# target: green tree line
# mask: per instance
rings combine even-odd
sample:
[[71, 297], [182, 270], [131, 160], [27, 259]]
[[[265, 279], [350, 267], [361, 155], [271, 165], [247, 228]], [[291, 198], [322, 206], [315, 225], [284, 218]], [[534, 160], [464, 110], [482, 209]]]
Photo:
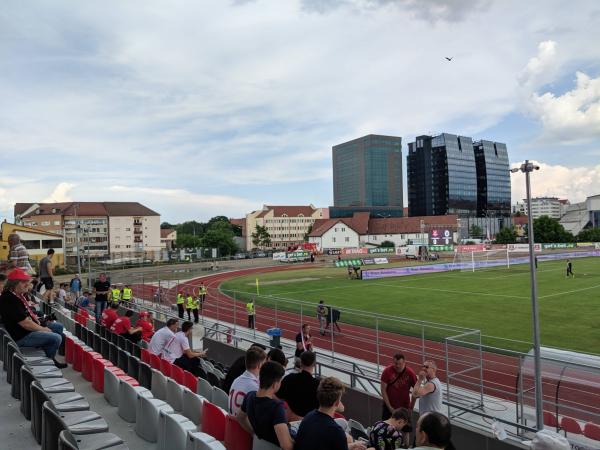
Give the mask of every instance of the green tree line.
[[196, 221], [187, 221], [180, 224], [173, 224], [166, 222], [161, 223], [161, 229], [174, 229], [177, 231], [176, 248], [218, 248], [220, 255], [230, 255], [239, 250], [233, 237], [242, 237], [242, 231], [241, 227], [231, 224], [228, 218], [224, 216], [215, 216], [205, 223]]

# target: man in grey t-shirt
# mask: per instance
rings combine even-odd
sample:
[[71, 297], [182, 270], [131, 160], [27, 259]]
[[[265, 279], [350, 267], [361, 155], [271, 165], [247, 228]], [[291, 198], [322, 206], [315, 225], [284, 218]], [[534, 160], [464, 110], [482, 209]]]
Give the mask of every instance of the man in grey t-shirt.
[[436, 375], [437, 367], [435, 361], [429, 360], [424, 362], [422, 369], [419, 373], [417, 381], [413, 389], [413, 396], [419, 399], [419, 412], [420, 416], [427, 412], [437, 412], [445, 415], [442, 399], [442, 387], [440, 382]]

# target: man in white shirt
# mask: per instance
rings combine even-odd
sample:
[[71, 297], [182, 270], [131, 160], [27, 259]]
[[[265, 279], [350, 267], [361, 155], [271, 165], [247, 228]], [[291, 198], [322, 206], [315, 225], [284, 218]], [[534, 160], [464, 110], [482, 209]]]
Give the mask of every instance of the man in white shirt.
[[264, 350], [258, 347], [250, 347], [247, 351], [245, 357], [245, 365], [246, 371], [241, 375], [235, 379], [231, 386], [229, 393], [229, 413], [235, 416], [241, 406], [245, 397], [248, 393], [259, 389], [259, 375], [260, 369], [266, 360], [267, 356]]
[[152, 337], [149, 344], [148, 350], [155, 355], [160, 356], [168, 342], [172, 339], [177, 331], [178, 327], [178, 319], [171, 318], [166, 322], [166, 326], [158, 330]]
[[206, 356], [206, 351], [197, 352], [192, 350], [189, 345], [189, 339], [194, 323], [190, 321], [186, 321], [182, 324], [181, 331], [174, 334], [174, 335], [165, 346], [162, 353], [162, 357], [173, 364], [178, 366], [190, 372], [196, 376], [200, 376], [198, 368], [200, 363], [199, 358]]

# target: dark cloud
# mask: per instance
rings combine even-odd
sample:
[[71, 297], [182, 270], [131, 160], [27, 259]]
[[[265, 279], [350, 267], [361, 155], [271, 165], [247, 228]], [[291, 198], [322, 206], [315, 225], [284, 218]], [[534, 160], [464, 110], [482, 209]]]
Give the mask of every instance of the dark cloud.
[[354, 9], [358, 11], [366, 11], [390, 5], [393, 5], [412, 14], [417, 18], [433, 22], [439, 21], [458, 22], [463, 20], [470, 14], [480, 12], [487, 9], [491, 4], [493, 0], [301, 0], [302, 4], [302, 9], [309, 12], [313, 12], [324, 14], [340, 8], [345, 8]]

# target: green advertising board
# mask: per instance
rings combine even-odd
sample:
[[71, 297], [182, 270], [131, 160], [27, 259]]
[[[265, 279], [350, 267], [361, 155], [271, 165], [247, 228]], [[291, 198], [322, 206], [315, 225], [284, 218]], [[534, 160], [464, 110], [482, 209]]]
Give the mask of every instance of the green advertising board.
[[381, 253], [388, 254], [392, 254], [396, 251], [394, 247], [379, 247], [377, 248], [369, 248], [368, 251], [369, 254], [374, 254]]
[[362, 260], [360, 259], [347, 259], [345, 260], [335, 261], [335, 266], [337, 267], [358, 266], [362, 265]]
[[541, 245], [543, 249], [561, 249], [576, 248], [576, 243], [545, 243]]

